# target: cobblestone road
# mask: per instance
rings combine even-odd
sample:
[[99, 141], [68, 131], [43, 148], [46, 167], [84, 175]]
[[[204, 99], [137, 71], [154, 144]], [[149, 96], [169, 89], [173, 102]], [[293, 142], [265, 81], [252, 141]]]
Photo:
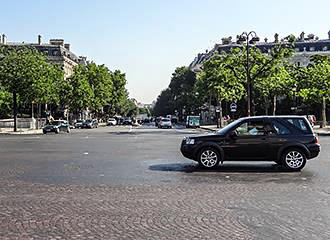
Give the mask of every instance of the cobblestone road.
[[322, 153], [319, 158], [309, 162], [301, 173], [287, 173], [272, 163], [227, 163], [213, 171], [203, 171], [197, 168], [195, 164], [183, 158], [178, 151], [178, 143], [185, 134], [185, 130], [160, 130], [146, 129], [111, 131], [107, 129], [75, 132], [70, 135], [31, 137], [0, 137], [0, 239], [195, 239], [330, 239], [330, 175], [329, 170], [330, 138], [321, 138]]

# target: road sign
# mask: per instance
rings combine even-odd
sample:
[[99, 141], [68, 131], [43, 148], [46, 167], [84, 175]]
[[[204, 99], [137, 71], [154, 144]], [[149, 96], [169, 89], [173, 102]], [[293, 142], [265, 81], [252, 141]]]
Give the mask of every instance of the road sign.
[[237, 108], [237, 104], [236, 103], [232, 103], [231, 102], [230, 107], [231, 112], [236, 112]]

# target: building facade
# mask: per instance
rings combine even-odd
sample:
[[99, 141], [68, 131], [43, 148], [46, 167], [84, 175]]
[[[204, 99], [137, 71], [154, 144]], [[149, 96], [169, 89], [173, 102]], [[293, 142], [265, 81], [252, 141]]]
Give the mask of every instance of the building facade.
[[59, 66], [64, 72], [64, 77], [66, 78], [70, 77], [73, 73], [74, 69], [78, 64], [82, 64], [86, 65], [87, 63], [86, 57], [81, 56], [77, 57], [70, 49], [70, 44], [65, 43], [63, 39], [50, 39], [48, 43], [42, 43], [42, 37], [39, 35], [36, 43], [15, 42], [11, 42], [7, 40], [6, 34], [0, 34], [0, 44], [10, 46], [26, 46], [35, 48], [46, 56], [47, 60], [51, 63]]
[[[296, 64], [300, 66], [307, 66], [310, 61], [310, 56], [318, 54], [325, 54], [330, 55], [330, 30], [328, 33], [328, 39], [321, 40], [313, 34], [309, 34], [306, 38], [304, 32], [302, 32], [295, 42], [295, 52], [293, 56], [288, 60], [292, 63]], [[219, 53], [223, 51], [228, 52], [233, 48], [242, 47], [242, 44], [237, 40], [236, 42], [232, 41], [232, 37], [222, 38], [222, 44], [215, 44], [213, 49], [204, 53], [199, 53], [191, 63], [189, 67], [192, 71], [196, 72], [200, 71], [203, 63], [211, 58], [215, 53]], [[275, 34], [273, 42], [270, 42], [265, 38], [264, 42], [258, 42], [254, 45], [263, 53], [267, 54], [275, 45], [279, 43], [278, 34]], [[282, 39], [281, 42], [286, 40]]]

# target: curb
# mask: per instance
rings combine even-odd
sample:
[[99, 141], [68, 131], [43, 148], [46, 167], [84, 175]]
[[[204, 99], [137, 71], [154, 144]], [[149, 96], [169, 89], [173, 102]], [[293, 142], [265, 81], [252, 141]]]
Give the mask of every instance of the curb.
[[26, 132], [22, 131], [24, 132], [0, 132], [0, 135], [42, 135], [43, 133], [42, 131]]
[[319, 136], [330, 136], [330, 131], [329, 133], [323, 132], [319, 132], [321, 133], [314, 132]]

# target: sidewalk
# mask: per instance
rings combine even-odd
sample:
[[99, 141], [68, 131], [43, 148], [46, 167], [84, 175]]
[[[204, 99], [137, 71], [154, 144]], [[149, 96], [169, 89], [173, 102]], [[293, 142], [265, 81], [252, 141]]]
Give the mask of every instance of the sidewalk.
[[[315, 126], [313, 129], [314, 132], [320, 136], [330, 136], [330, 126], [328, 126], [325, 128], [320, 128], [319, 126]], [[199, 128], [206, 130], [213, 131], [217, 131], [221, 129], [216, 127], [218, 126], [214, 125], [204, 125], [206, 126], [202, 126]]]
[[13, 128], [0, 128], [0, 136], [1, 134], [12, 135], [30, 135], [43, 134], [42, 129], [17, 129], [17, 132], [15, 132], [14, 133]]

